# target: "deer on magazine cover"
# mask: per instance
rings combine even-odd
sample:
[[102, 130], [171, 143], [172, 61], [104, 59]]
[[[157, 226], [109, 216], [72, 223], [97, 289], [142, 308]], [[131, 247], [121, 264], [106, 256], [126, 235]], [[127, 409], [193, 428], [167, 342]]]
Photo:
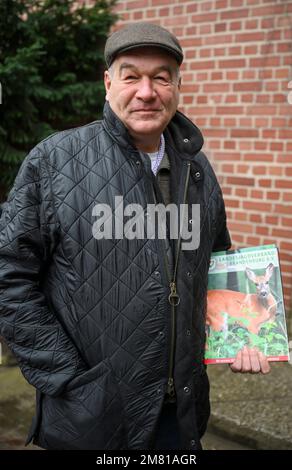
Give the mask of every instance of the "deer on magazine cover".
[[257, 334], [264, 323], [275, 320], [277, 303], [270, 290], [269, 283], [271, 277], [275, 266], [271, 262], [265, 270], [265, 275], [256, 275], [251, 269], [246, 268], [245, 273], [249, 280], [253, 282], [256, 287], [256, 294], [248, 294], [227, 289], [209, 290], [207, 300], [207, 311], [206, 324], [215, 331], [221, 331], [226, 329], [227, 315], [238, 320], [238, 323], [252, 333]]

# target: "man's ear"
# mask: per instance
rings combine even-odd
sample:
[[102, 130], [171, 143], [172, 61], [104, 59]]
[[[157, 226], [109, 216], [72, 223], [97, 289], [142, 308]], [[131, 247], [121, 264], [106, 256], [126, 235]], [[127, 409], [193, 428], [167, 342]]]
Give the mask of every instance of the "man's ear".
[[111, 79], [110, 74], [108, 70], [107, 69], [104, 73], [104, 84], [106, 92], [106, 96], [105, 99], [108, 100], [108, 93], [110, 89], [111, 85]]
[[180, 75], [178, 83], [178, 89], [180, 90], [181, 89], [182, 79]]

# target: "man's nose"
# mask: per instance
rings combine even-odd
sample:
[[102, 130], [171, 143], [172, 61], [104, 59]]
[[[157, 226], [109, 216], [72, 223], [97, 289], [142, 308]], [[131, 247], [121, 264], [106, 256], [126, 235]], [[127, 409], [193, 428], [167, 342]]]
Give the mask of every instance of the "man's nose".
[[152, 80], [149, 78], [144, 78], [140, 81], [139, 86], [136, 95], [136, 97], [141, 99], [145, 101], [155, 98], [156, 94]]

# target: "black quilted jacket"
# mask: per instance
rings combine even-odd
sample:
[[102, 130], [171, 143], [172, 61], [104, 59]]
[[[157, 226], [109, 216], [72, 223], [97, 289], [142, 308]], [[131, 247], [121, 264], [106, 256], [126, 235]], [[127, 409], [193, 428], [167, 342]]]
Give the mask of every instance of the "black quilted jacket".
[[0, 332], [16, 356], [25, 377], [37, 390], [37, 409], [28, 440], [33, 438], [35, 443], [46, 449], [147, 449], [151, 444], [170, 375], [174, 378], [180, 430], [184, 449], [197, 449], [209, 416], [209, 385], [203, 362], [205, 334], [204, 325], [208, 266], [212, 250], [229, 248], [230, 243], [221, 191], [209, 162], [201, 151], [203, 141], [199, 130], [181, 113], [177, 112], [165, 132], [166, 147], [171, 163], [171, 192], [174, 203], [182, 203], [185, 195], [188, 203], [201, 204], [201, 241], [197, 251], [175, 250], [178, 254], [176, 284], [180, 302], [177, 307], [171, 307], [168, 298], [170, 291], [165, 259], [165, 241], [152, 239], [138, 240], [133, 239], [98, 240], [91, 235], [94, 219], [92, 211], [96, 203], [106, 203], [113, 207], [115, 196], [124, 195], [124, 203], [137, 203], [145, 207], [147, 203], [153, 203], [153, 186], [157, 185], [151, 172], [146, 170], [125, 128], [106, 103], [103, 121], [59, 133], [49, 137], [32, 150], [23, 163], [0, 219]]

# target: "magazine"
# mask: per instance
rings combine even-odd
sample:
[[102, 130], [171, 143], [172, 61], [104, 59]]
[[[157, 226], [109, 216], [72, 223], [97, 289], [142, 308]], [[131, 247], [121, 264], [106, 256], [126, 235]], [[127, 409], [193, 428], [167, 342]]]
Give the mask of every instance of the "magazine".
[[278, 251], [276, 245], [263, 246], [213, 253], [211, 257], [208, 279], [207, 312], [206, 317], [206, 339], [205, 364], [224, 363], [231, 363], [240, 349], [245, 345], [249, 347], [256, 347], [266, 355], [269, 361], [289, 361], [289, 350]]

